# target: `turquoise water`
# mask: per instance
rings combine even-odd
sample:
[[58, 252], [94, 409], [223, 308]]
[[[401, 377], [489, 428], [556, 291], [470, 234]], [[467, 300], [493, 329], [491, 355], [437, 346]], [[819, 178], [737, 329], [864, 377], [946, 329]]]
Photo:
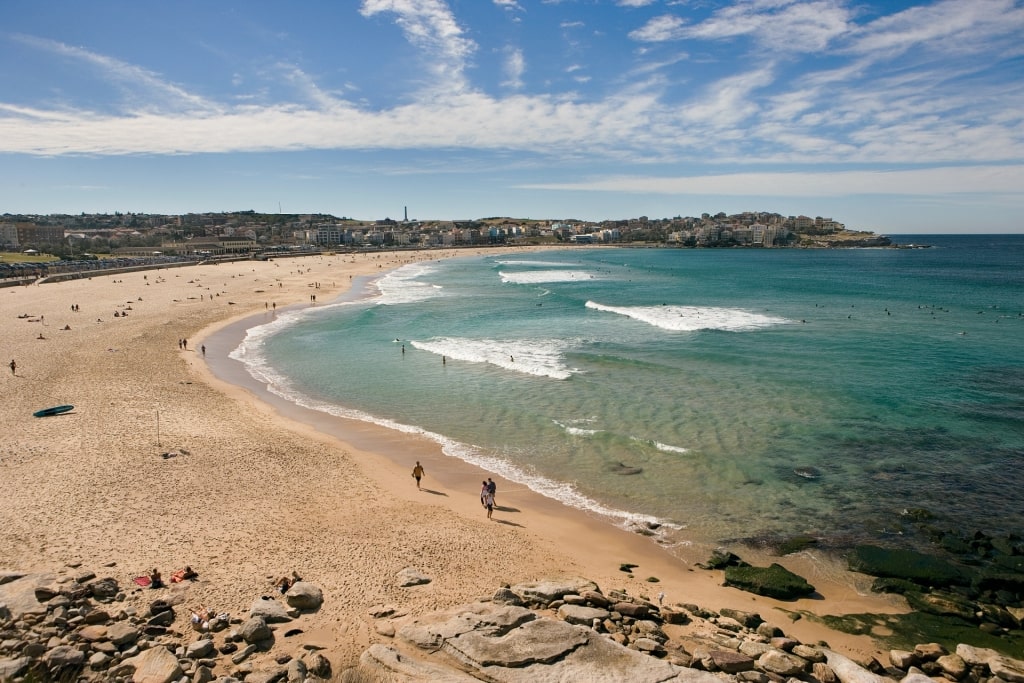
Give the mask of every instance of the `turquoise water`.
[[445, 452], [622, 525], [658, 521], [673, 540], [714, 543], [740, 538], [809, 533], [834, 546], [909, 530], [900, 513], [906, 508], [927, 508], [941, 527], [1001, 533], [1022, 531], [1024, 476], [1024, 236], [916, 236], [896, 241], [933, 244], [930, 249], [818, 250], [758, 250], [572, 249], [507, 256], [468, 257], [404, 267], [375, 282], [379, 292], [369, 298], [282, 314], [275, 322], [253, 330], [234, 355], [277, 393], [305, 406], [427, 435], [442, 444]]

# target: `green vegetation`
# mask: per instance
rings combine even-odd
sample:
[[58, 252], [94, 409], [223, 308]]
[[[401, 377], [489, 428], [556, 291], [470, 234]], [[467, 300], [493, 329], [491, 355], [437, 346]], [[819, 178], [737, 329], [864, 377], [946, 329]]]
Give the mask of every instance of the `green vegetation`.
[[44, 263], [59, 260], [55, 256], [48, 254], [41, 253], [35, 254], [26, 254], [19, 252], [0, 252], [0, 262], [11, 263]]

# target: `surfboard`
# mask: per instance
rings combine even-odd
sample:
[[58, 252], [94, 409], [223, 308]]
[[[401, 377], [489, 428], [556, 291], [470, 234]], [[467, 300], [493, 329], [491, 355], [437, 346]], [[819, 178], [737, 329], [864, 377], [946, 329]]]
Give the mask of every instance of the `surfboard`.
[[32, 413], [36, 417], [43, 417], [61, 414], [68, 412], [74, 409], [74, 405], [61, 405], [39, 410]]

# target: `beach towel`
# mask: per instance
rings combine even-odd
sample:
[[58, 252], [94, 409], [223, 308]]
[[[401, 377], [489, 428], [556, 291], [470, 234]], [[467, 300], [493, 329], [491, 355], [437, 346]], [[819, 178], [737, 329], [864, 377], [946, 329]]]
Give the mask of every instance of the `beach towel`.
[[144, 587], [148, 587], [151, 583], [151, 579], [147, 576], [138, 576], [133, 578], [133, 582], [140, 586]]

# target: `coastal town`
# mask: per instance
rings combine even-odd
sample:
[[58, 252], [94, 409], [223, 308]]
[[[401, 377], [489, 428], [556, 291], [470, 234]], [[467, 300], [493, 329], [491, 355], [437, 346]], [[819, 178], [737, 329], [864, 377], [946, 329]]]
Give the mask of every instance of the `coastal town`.
[[30, 250], [68, 259], [88, 259], [92, 257], [209, 256], [238, 255], [291, 250], [406, 249], [565, 244], [603, 244], [709, 248], [746, 247], [755, 248], [856, 246], [861, 247], [892, 246], [889, 238], [871, 232], [850, 230], [831, 218], [761, 212], [703, 214], [699, 217], [651, 218], [644, 216], [629, 219], [594, 222], [574, 220], [542, 220], [496, 217], [467, 220], [411, 220], [405, 208], [403, 219], [358, 220], [324, 214], [272, 214], [244, 211], [174, 215], [131, 213], [64, 215], [0, 215], [0, 250], [23, 253]]

